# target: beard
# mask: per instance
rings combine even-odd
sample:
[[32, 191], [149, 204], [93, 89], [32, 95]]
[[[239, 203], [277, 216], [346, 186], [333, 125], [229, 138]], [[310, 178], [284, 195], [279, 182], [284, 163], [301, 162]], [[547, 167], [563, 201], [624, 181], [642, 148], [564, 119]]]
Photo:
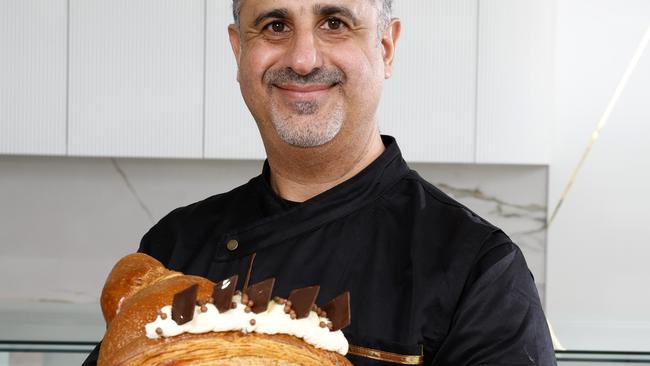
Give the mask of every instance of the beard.
[[340, 102], [335, 105], [332, 111], [323, 115], [319, 102], [302, 102], [292, 103], [293, 114], [285, 115], [279, 111], [278, 105], [274, 102], [271, 111], [271, 121], [274, 128], [280, 138], [286, 143], [294, 146], [307, 148], [321, 146], [329, 142], [335, 138], [341, 130], [343, 123], [343, 106]]
[[[332, 107], [325, 111], [319, 101], [301, 101], [284, 104], [273, 98], [270, 112], [271, 122], [278, 136], [286, 143], [293, 146], [306, 148], [322, 146], [335, 138], [342, 128], [344, 116], [343, 98], [339, 98]], [[288, 68], [280, 70], [270, 71], [265, 75], [265, 80], [269, 86], [269, 91], [273, 91], [273, 85], [280, 85], [287, 82], [299, 83], [304, 85], [314, 83], [336, 85], [346, 81], [343, 73], [339, 68], [329, 69], [316, 69], [308, 75], [300, 75]], [[337, 90], [341, 93], [340, 84]]]

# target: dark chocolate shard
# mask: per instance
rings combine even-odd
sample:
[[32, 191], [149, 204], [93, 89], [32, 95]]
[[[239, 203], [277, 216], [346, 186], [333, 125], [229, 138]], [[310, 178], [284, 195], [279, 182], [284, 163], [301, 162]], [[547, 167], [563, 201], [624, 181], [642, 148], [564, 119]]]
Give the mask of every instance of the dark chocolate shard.
[[307, 288], [296, 289], [292, 291], [288, 299], [291, 303], [291, 308], [295, 311], [297, 320], [298, 319], [306, 318], [309, 314], [315, 301], [319, 291], [320, 286], [305, 287]]
[[235, 275], [227, 279], [221, 281], [217, 283], [214, 287], [212, 295], [215, 307], [218, 309], [219, 313], [222, 313], [231, 309], [232, 300], [239, 276]]
[[346, 327], [351, 323], [350, 304], [350, 296], [348, 290], [346, 292], [340, 295], [322, 307], [322, 310], [324, 310], [332, 324], [331, 331], [336, 331], [342, 329]]
[[198, 291], [198, 284], [194, 284], [188, 288], [174, 295], [172, 306], [172, 319], [179, 325], [185, 324], [193, 319]]
[[256, 253], [252, 253], [250, 259], [249, 257], [248, 269], [244, 279], [243, 290], [245, 293], [248, 288], [249, 282], [251, 276], [253, 264], [256, 256]]
[[254, 284], [244, 291], [248, 295], [249, 301], [253, 300], [253, 305], [251, 309], [255, 314], [260, 313], [266, 311], [272, 294], [275, 278], [270, 278], [264, 281]]

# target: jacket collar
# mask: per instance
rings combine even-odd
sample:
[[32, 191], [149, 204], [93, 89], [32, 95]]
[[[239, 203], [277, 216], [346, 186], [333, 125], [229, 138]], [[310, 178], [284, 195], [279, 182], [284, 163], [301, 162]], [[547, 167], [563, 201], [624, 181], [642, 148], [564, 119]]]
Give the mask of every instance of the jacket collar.
[[[399, 148], [394, 138], [389, 136], [381, 136], [386, 149], [376, 160], [354, 177], [302, 203], [289, 203], [283, 200], [272, 190], [268, 179], [270, 168], [266, 160], [262, 174], [248, 183], [259, 186], [254, 190], [261, 193], [263, 201], [273, 202], [267, 206], [274, 207], [270, 215], [221, 236], [219, 240], [215, 261], [226, 261], [245, 256], [273, 245], [280, 244], [291, 238], [347, 215], [372, 202], [410, 171], [402, 156]], [[231, 240], [237, 240], [239, 244], [237, 251], [229, 251], [225, 246]]]

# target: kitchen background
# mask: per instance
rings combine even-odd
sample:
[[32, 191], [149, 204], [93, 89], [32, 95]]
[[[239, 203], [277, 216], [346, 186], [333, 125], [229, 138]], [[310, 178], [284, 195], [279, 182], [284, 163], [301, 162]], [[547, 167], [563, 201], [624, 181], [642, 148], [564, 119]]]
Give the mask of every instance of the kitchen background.
[[[380, 113], [381, 132], [396, 136], [407, 159], [425, 178], [510, 234], [523, 249], [560, 344], [569, 350], [650, 352], [649, 236], [648, 217], [650, 173], [650, 48], [643, 53], [620, 99], [550, 227], [545, 225], [561, 197], [616, 87], [650, 24], [650, 2], [643, 0], [396, 0], [396, 14], [404, 21], [394, 75], [387, 83]], [[259, 173], [264, 154], [256, 128], [241, 99], [225, 28], [231, 21], [229, 0], [0, 0], [0, 325], [0, 365], [36, 365], [67, 364], [85, 357], [33, 352], [5, 352], [18, 340], [23, 351], [28, 341], [95, 342], [104, 332], [98, 299], [105, 277], [117, 258], [135, 250], [143, 233], [171, 209], [231, 189]]]

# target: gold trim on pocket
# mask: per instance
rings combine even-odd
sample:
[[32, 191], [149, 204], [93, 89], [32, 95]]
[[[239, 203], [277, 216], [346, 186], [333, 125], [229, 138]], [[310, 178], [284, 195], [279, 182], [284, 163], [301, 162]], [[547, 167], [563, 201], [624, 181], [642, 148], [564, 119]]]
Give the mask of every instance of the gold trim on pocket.
[[349, 345], [349, 349], [348, 353], [352, 355], [364, 357], [376, 360], [407, 365], [419, 365], [423, 364], [423, 355], [404, 355], [368, 348], [353, 345]]

